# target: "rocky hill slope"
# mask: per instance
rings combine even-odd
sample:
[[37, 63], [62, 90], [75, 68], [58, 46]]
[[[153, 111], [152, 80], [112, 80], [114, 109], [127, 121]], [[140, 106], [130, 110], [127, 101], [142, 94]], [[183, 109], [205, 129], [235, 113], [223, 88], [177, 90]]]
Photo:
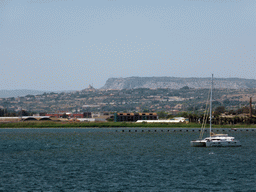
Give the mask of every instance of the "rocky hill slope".
[[[109, 78], [101, 89], [123, 89], [146, 88], [150, 88], [154, 89], [158, 88], [162, 88], [179, 89], [185, 86], [187, 86], [190, 88], [209, 88], [211, 83], [211, 78], [189, 78], [169, 77], [130, 77], [126, 78]], [[230, 78], [214, 78], [214, 87], [217, 88], [240, 89], [256, 88], [256, 80], [252, 79]]]

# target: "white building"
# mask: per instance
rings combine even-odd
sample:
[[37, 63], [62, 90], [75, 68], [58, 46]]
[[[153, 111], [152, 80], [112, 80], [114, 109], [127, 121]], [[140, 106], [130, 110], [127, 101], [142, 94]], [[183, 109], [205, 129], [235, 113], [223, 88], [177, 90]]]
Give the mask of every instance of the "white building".
[[137, 120], [136, 123], [144, 123], [142, 122], [151, 123], [178, 123], [185, 122], [189, 122], [189, 120], [183, 117], [174, 117], [173, 119], [167, 120]]

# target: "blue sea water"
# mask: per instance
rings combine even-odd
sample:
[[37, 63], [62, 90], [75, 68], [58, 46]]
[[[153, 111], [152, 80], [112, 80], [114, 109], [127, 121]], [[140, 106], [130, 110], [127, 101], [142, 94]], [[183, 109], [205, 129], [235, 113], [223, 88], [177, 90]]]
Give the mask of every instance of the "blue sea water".
[[0, 191], [256, 191], [256, 145], [255, 141], [256, 131], [229, 132], [242, 142], [242, 147], [234, 148], [191, 148], [189, 142], [199, 136], [199, 132], [175, 132], [171, 129], [151, 129], [141, 133], [142, 129], [131, 129], [130, 133], [127, 129], [101, 129], [0, 129]]

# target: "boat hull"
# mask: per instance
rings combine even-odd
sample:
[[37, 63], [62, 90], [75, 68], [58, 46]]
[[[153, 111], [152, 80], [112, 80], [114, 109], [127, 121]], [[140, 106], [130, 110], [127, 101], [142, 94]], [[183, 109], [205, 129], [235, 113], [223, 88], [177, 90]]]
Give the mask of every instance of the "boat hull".
[[241, 143], [240, 142], [236, 140], [237, 141], [226, 141], [218, 142], [212, 141], [206, 142], [206, 147], [241, 147]]
[[191, 141], [190, 143], [191, 147], [206, 147], [206, 141], [200, 140], [194, 140], [196, 141]]
[[220, 141], [210, 140], [195, 140], [190, 142], [191, 147], [241, 147], [241, 145], [240, 141], [236, 140], [224, 140]]

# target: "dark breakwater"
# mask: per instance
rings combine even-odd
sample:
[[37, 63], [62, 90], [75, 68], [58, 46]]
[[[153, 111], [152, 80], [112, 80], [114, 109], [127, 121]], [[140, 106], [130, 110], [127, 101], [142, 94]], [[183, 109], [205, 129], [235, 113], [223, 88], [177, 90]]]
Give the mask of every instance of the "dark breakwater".
[[[5, 191], [251, 191], [256, 191], [255, 183], [256, 173], [254, 168], [256, 163], [256, 146], [255, 142], [256, 130], [250, 129], [235, 130], [225, 129], [228, 134], [234, 136], [241, 141], [243, 147], [235, 148], [191, 148], [189, 142], [199, 137], [199, 129], [185, 129], [152, 128], [148, 129], [126, 128], [59, 129], [0, 129], [0, 190]], [[221, 134], [222, 129], [218, 129]]]

